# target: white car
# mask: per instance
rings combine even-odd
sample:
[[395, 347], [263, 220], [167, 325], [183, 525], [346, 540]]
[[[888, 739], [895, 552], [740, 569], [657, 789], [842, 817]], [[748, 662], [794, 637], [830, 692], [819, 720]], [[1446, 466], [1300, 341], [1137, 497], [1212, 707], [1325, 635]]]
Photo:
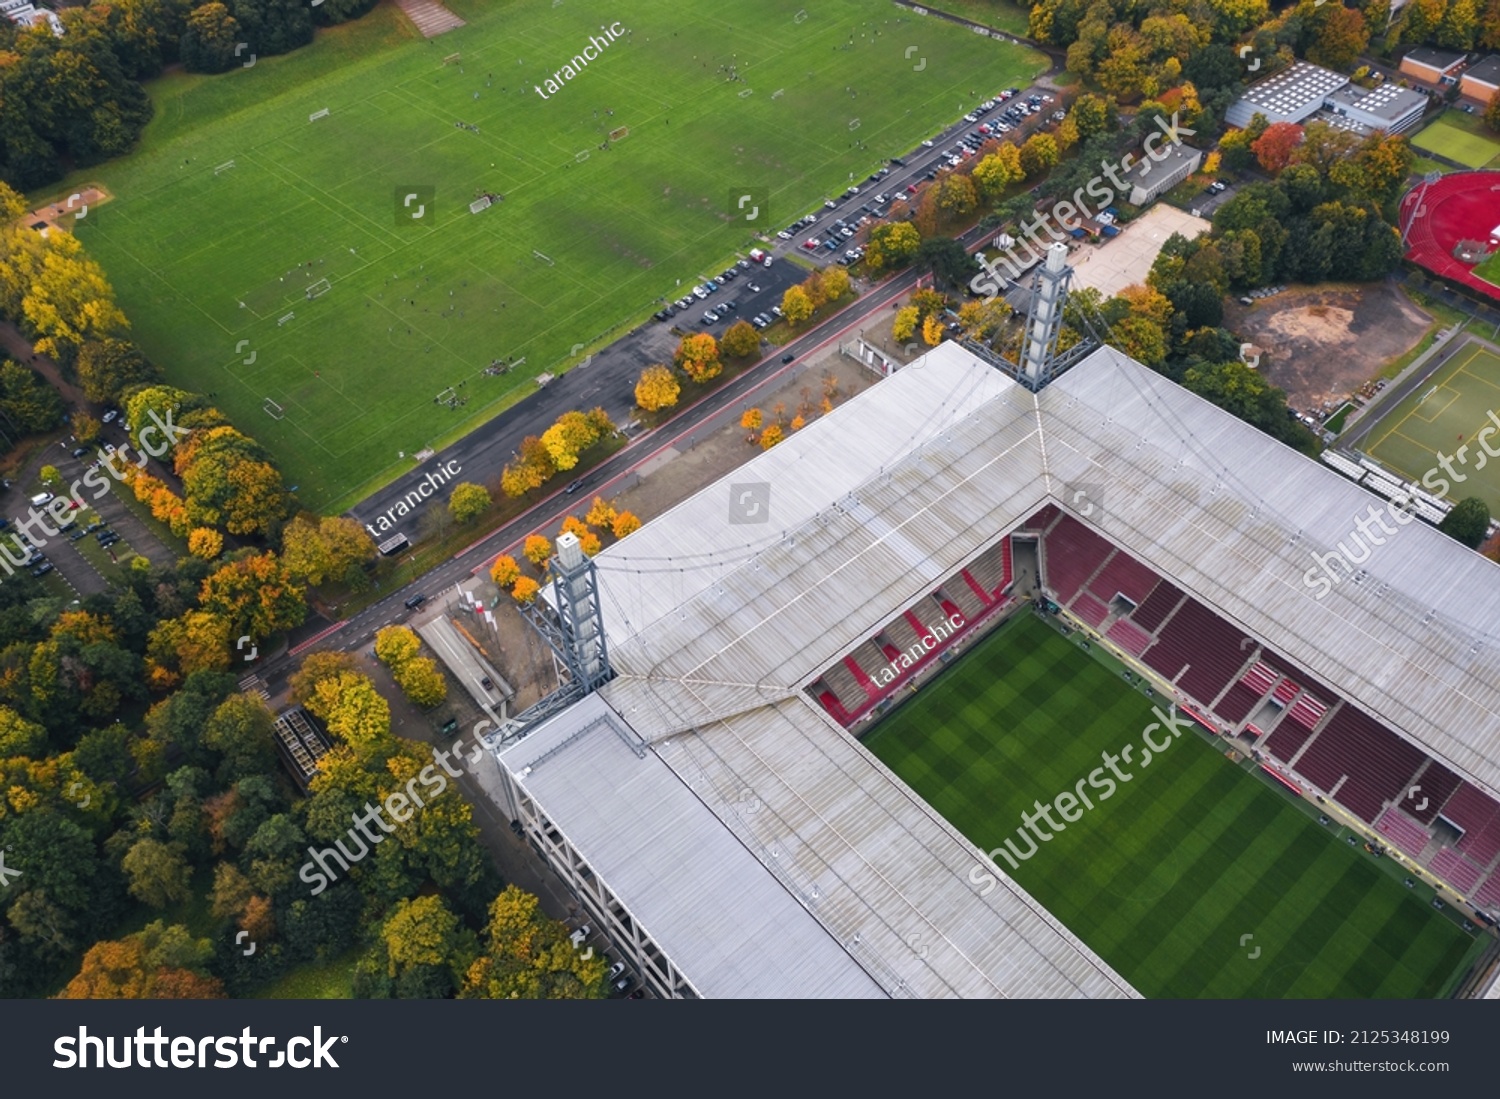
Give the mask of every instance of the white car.
[[778, 231], [777, 235], [780, 239], [787, 240], [792, 239], [792, 234], [785, 230], [781, 231]]
[[701, 300], [705, 299], [708, 295], [708, 290], [699, 284], [698, 286], [693, 286], [692, 293], [696, 299]]
[[932, 140], [928, 139], [921, 142], [921, 146], [925, 148], [932, 148], [934, 144]]

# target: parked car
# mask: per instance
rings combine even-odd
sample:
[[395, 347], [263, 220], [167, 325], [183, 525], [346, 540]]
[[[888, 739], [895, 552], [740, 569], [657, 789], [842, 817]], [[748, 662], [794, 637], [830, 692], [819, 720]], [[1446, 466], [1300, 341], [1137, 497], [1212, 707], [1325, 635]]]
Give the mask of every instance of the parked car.
[[584, 924], [570, 934], [570, 941], [575, 948], [579, 947], [592, 935], [592, 929], [588, 924]]

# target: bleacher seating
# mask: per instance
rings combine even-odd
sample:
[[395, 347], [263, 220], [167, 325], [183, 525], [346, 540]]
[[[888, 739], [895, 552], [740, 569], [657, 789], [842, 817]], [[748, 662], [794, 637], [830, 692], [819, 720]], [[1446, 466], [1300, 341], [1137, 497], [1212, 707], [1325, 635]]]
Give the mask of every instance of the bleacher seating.
[[1294, 721], [1310, 729], [1314, 728], [1327, 710], [1326, 704], [1305, 691], [1293, 704], [1287, 716], [1289, 720]]
[[1413, 857], [1419, 856], [1429, 843], [1431, 838], [1429, 833], [1395, 807], [1391, 807], [1384, 812], [1376, 823], [1376, 830], [1400, 850]]
[[1109, 542], [1070, 516], [1063, 516], [1044, 537], [1043, 565], [1046, 584], [1054, 591], [1059, 602], [1069, 603], [1115, 548]]
[[1262, 649], [1261, 658], [1273, 671], [1293, 679], [1305, 689], [1321, 698], [1333, 700], [1339, 693], [1324, 686], [1310, 676], [1302, 669], [1290, 661], [1269, 649]]
[[[1403, 808], [1407, 814], [1424, 824], [1431, 824], [1445, 804], [1461, 783], [1461, 779], [1449, 769], [1436, 761], [1432, 761], [1414, 778], [1414, 783], [1421, 786], [1420, 798], [1408, 799]], [[1421, 799], [1426, 799], [1426, 805], [1420, 809]]]
[[[1297, 772], [1327, 792], [1339, 787], [1334, 796], [1339, 802], [1366, 822], [1372, 823], [1384, 807], [1404, 794], [1424, 757], [1422, 752], [1355, 707], [1347, 704], [1340, 706], [1296, 764]], [[1286, 728], [1294, 723], [1283, 721], [1279, 728]]]
[[1274, 701], [1284, 706], [1296, 696], [1301, 687], [1296, 681], [1290, 678], [1280, 680], [1272, 696]]
[[862, 669], [871, 672], [876, 671], [887, 663], [890, 658], [886, 656], [880, 646], [872, 638], [858, 644], [848, 655], [859, 664]]
[[878, 688], [863, 667], [851, 656], [846, 656], [841, 663], [848, 671], [857, 685], [869, 696], [875, 696], [878, 692]]
[[1162, 580], [1131, 616], [1136, 625], [1148, 633], [1154, 633], [1183, 599], [1183, 592], [1169, 581]]
[[1247, 717], [1263, 696], [1263, 692], [1258, 692], [1246, 686], [1243, 680], [1232, 685], [1224, 697], [1214, 707], [1214, 712], [1228, 724], [1235, 724]]
[[961, 615], [964, 621], [969, 622], [976, 620], [988, 606], [988, 602], [963, 579], [959, 578], [945, 584], [942, 589], [945, 600]]
[[1311, 730], [1291, 722], [1282, 720], [1265, 743], [1265, 749], [1278, 761], [1286, 763], [1293, 758], [1311, 736]]
[[1496, 815], [1478, 831], [1468, 832], [1458, 841], [1459, 849], [1481, 866], [1489, 866], [1500, 852], [1500, 815]]
[[832, 665], [824, 671], [822, 678], [824, 684], [833, 694], [846, 711], [852, 712], [865, 703], [869, 696], [859, 680], [845, 662], [840, 661]]
[[1467, 833], [1480, 831], [1494, 816], [1500, 808], [1491, 798], [1468, 782], [1462, 782], [1442, 809], [1442, 815]]
[[1258, 696], [1264, 696], [1278, 681], [1280, 674], [1258, 659], [1244, 674], [1241, 678], [1241, 684]]
[[1429, 860], [1430, 867], [1438, 875], [1465, 893], [1473, 889], [1481, 875], [1481, 870], [1451, 848], [1444, 847]]
[[1239, 647], [1243, 634], [1197, 601], [1189, 600], [1179, 607], [1158, 633], [1157, 642], [1144, 655], [1145, 662], [1200, 703], [1211, 704], [1228, 683], [1238, 676], [1246, 659], [1246, 652]]
[[1092, 627], [1096, 628], [1100, 626], [1108, 616], [1109, 610], [1105, 604], [1085, 591], [1076, 596], [1071, 606], [1072, 612], [1080, 619]]
[[1151, 643], [1153, 638], [1142, 630], [1127, 618], [1120, 618], [1115, 621], [1106, 632], [1106, 637], [1128, 653], [1138, 657]]
[[920, 644], [920, 635], [909, 620], [903, 615], [899, 615], [886, 624], [885, 632], [901, 651], [909, 651], [913, 644]]
[[826, 688], [826, 684], [820, 683], [815, 685], [818, 700], [828, 713], [842, 724], [847, 724], [850, 719], [849, 712], [832, 691]]
[[1002, 584], [994, 590], [998, 592], [1010, 585], [1014, 579], [1013, 547], [1010, 538], [1005, 538], [1001, 544]]
[[1106, 604], [1118, 594], [1123, 595], [1139, 607], [1159, 580], [1158, 575], [1147, 566], [1123, 552], [1117, 552], [1088, 585], [1088, 590]]
[[998, 593], [1008, 585], [1012, 579], [1008, 565], [1010, 558], [1010, 538], [1002, 539], [1000, 546], [986, 551], [971, 563], [964, 573], [966, 578], [972, 578], [972, 583], [977, 584], [987, 600], [993, 601]]
[[1495, 870], [1479, 889], [1475, 891], [1473, 898], [1477, 905], [1492, 910], [1500, 910], [1500, 870]]

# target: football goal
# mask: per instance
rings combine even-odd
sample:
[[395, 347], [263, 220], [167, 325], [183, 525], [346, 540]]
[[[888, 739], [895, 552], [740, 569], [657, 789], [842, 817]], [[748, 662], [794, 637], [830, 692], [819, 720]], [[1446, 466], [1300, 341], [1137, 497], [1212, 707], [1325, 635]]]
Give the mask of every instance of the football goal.
[[284, 408], [271, 398], [267, 397], [264, 402], [263, 409], [266, 413], [276, 420], [280, 420], [284, 418]]
[[306, 288], [305, 293], [306, 298], [310, 300], [319, 297], [328, 292], [331, 288], [331, 284], [327, 278], [322, 278]]

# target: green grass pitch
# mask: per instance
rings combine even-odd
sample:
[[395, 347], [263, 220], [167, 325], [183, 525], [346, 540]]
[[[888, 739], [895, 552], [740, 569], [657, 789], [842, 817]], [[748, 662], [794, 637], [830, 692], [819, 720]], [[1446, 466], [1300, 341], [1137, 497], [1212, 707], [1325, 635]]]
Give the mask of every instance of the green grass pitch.
[[1500, 156], [1500, 142], [1478, 130], [1477, 116], [1472, 123], [1475, 129], [1467, 129], [1457, 123], [1457, 117], [1451, 112], [1420, 131], [1412, 139], [1412, 146], [1438, 154], [1470, 168], [1481, 168]]
[[[756, 226], [731, 215], [731, 194], [752, 193], [771, 233], [1009, 84], [1023, 84], [1046, 64], [1039, 54], [876, 0], [766, 0], [729, 8], [638, 0], [616, 13], [629, 32], [545, 101], [532, 90], [600, 33], [597, 5], [453, 1], [469, 25], [426, 42], [388, 5], [296, 53], [210, 78], [173, 74], [150, 86], [157, 112], [136, 154], [74, 177], [100, 180], [114, 196], [77, 225], [81, 240], [107, 270], [139, 342], [177, 384], [214, 393], [221, 408], [270, 448], [308, 507], [341, 508], [411, 466], [398, 458], [457, 437], [535, 390], [531, 379], [582, 359], [573, 349], [622, 331], [751, 245]], [[506, 196], [489, 210], [471, 215], [468, 203], [483, 190]], [[503, 377], [482, 373], [494, 358], [526, 361]], [[451, 385], [468, 401], [457, 409], [433, 403]], [[267, 397], [286, 409], [280, 421], [262, 412]], [[306, 288], [328, 278], [330, 292], [309, 300]], [[617, 127], [629, 135], [600, 149]], [[430, 202], [419, 221], [404, 215]]]
[[1139, 767], [1143, 731], [1153, 720], [1150, 701], [1041, 621], [1028, 615], [987, 639], [877, 727], [864, 743], [979, 848], [988, 852], [1016, 833], [1021, 813], [1070, 789], [1101, 764], [1101, 755], [1134, 744], [1132, 780], [1088, 811], [1012, 871], [1002, 859], [1001, 868], [1144, 994], [1151, 997], [1216, 998], [1430, 997], [1440, 993], [1474, 943], [1469, 935], [1406, 890], [1362, 851], [1339, 841], [1281, 792], [1235, 766], [1194, 733], [1184, 733], [1143, 769]]
[[[1476, 433], [1491, 421], [1486, 411], [1493, 410], [1500, 416], [1500, 357], [1478, 343], [1470, 342], [1454, 351], [1451, 359], [1426, 382], [1379, 420], [1366, 437], [1365, 451], [1385, 465], [1419, 483], [1432, 469], [1451, 485], [1447, 496], [1455, 501], [1471, 495], [1481, 497], [1494, 513], [1500, 514], [1500, 463], [1487, 456], [1475, 440]], [[1454, 457], [1460, 447], [1467, 448], [1463, 459], [1455, 461], [1455, 468], [1467, 478], [1461, 484], [1448, 477], [1438, 464], [1438, 451]]]

